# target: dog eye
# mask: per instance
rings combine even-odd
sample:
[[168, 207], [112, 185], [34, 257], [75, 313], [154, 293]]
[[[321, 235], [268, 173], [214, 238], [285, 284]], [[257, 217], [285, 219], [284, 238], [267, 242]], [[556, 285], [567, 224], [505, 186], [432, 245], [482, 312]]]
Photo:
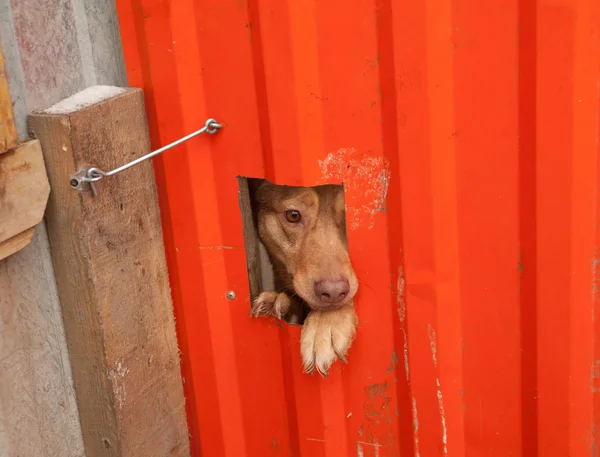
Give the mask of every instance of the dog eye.
[[301, 215], [299, 211], [295, 210], [286, 210], [284, 214], [287, 221], [291, 223], [299, 223], [301, 220]]

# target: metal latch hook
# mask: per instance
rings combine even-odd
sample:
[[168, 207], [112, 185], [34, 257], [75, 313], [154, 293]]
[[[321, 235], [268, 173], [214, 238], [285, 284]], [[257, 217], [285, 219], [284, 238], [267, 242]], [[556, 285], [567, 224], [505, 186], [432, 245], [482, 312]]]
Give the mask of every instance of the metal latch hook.
[[157, 150], [149, 153], [122, 166], [107, 172], [95, 167], [91, 167], [87, 165], [80, 168], [80, 170], [70, 176], [69, 181], [71, 187], [76, 190], [81, 191], [92, 191], [95, 197], [97, 194], [94, 183], [105, 177], [112, 176], [142, 162], [166, 151], [203, 133], [214, 134], [223, 127], [215, 119], [211, 118], [205, 122], [204, 127]]

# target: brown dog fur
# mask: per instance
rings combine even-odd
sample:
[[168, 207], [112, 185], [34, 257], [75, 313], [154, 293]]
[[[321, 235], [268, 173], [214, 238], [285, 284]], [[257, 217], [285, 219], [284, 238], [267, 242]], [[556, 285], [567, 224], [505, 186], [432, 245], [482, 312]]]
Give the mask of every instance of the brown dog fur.
[[326, 185], [309, 188], [303, 187], [279, 186], [264, 180], [252, 180], [251, 195], [258, 234], [269, 255], [273, 267], [276, 291], [263, 291], [253, 304], [252, 316], [268, 315], [294, 323], [304, 323], [301, 338], [301, 353], [305, 371], [316, 370], [325, 376], [330, 366], [338, 358], [345, 363], [347, 352], [355, 336], [358, 321], [354, 308], [353, 299], [358, 289], [358, 281], [349, 258], [346, 232], [343, 187], [338, 185]]

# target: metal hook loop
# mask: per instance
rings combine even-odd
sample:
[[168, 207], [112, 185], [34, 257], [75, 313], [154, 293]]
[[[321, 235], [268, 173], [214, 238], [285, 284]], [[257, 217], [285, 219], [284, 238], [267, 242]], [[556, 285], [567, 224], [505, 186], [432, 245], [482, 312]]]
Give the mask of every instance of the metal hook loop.
[[207, 133], [212, 134], [216, 133], [222, 126], [222, 125], [218, 123], [215, 119], [211, 118], [206, 121], [205, 125], [206, 131]]
[[94, 183], [101, 180], [102, 178], [112, 176], [142, 162], [166, 151], [203, 133], [214, 134], [222, 128], [222, 124], [218, 123], [215, 119], [209, 118], [205, 123], [204, 127], [159, 149], [151, 152], [141, 157], [112, 170], [106, 172], [96, 167], [84, 166], [77, 172], [70, 176], [69, 181], [71, 187], [76, 190], [81, 191], [91, 190], [95, 196], [97, 192], [95, 188]]

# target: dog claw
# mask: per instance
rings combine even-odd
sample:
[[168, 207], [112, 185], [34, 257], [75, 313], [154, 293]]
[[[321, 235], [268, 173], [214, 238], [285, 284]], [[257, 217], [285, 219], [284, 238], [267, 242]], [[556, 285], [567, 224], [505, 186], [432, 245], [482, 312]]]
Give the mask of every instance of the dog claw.
[[357, 319], [353, 306], [341, 310], [325, 313], [316, 311], [312, 311], [304, 322], [301, 338], [301, 353], [304, 365], [308, 369], [316, 369], [320, 375], [326, 378], [330, 368], [337, 358], [342, 364], [347, 364], [347, 353], [355, 336]]

